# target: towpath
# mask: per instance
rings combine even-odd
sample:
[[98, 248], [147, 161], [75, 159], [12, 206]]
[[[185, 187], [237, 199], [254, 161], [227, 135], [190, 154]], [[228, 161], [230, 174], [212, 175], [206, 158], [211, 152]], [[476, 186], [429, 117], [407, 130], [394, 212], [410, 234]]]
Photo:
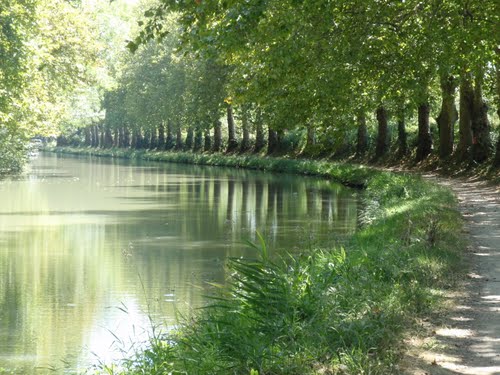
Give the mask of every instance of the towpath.
[[468, 374], [479, 375], [500, 375], [500, 186], [490, 186], [484, 182], [436, 177], [431, 175], [424, 176], [452, 189], [458, 197], [460, 210], [465, 220], [465, 229], [470, 236], [471, 244], [468, 250], [468, 260], [472, 266], [465, 283], [465, 293], [453, 296], [454, 306], [450, 314], [445, 316], [435, 329], [433, 337], [423, 344], [414, 356], [411, 374], [418, 375]]

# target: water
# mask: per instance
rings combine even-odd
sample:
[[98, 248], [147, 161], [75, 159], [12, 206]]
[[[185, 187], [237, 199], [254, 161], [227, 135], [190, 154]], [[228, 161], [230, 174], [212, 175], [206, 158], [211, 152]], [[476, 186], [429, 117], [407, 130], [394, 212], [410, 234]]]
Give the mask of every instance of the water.
[[315, 246], [337, 243], [351, 234], [356, 228], [358, 204], [353, 191], [320, 179], [228, 169], [93, 158], [69, 157], [44, 154], [33, 161], [25, 175], [0, 181], [0, 373], [29, 374], [75, 373], [101, 361], [107, 362], [122, 357], [123, 351], [144, 341], [151, 332], [151, 319], [168, 330], [175, 326], [176, 314], [188, 315], [193, 308], [202, 306], [211, 283], [224, 283], [224, 260], [231, 256], [255, 256], [254, 251], [242, 243], [246, 239], [255, 240], [256, 230], [260, 230], [273, 252], [294, 252]]

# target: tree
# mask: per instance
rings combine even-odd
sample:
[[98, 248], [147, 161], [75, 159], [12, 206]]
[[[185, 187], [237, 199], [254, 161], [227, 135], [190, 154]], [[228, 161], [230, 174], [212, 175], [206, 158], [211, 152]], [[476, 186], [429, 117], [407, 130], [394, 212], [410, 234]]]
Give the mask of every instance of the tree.
[[[305, 0], [225, 2], [216, 0], [192, 1], [162, 0], [144, 12], [141, 30], [128, 46], [134, 51], [153, 38], [168, 39], [174, 29], [181, 44], [181, 60], [186, 57], [186, 87], [184, 98], [187, 108], [183, 128], [214, 130], [214, 149], [220, 150], [222, 98], [231, 98], [231, 106], [225, 107], [228, 120], [229, 150], [234, 149], [233, 112], [244, 113], [250, 108], [255, 125], [257, 151], [263, 146], [263, 124], [268, 126], [268, 151], [273, 152], [278, 145], [280, 134], [293, 129], [304, 130], [307, 151], [317, 140], [324, 142], [323, 147], [345, 147], [344, 135], [358, 131], [357, 154], [365, 152], [367, 136], [363, 118], [369, 113], [377, 113], [378, 135], [375, 151], [377, 158], [389, 151], [388, 135], [390, 128], [388, 113], [394, 113], [398, 128], [399, 153], [404, 156], [408, 151], [406, 124], [414, 119], [413, 112], [417, 112], [418, 129], [416, 159], [421, 162], [432, 152], [431, 117], [436, 117], [439, 129], [439, 148], [441, 158], [449, 158], [454, 148], [454, 125], [457, 117], [454, 102], [456, 87], [460, 86], [460, 102], [459, 143], [456, 153], [465, 155], [469, 148], [469, 135], [473, 133], [478, 146], [471, 146], [476, 161], [486, 160], [487, 155], [480, 155], [480, 150], [486, 150], [490, 127], [484, 105], [483, 85], [488, 84], [493, 52], [497, 42], [493, 25], [498, 24], [498, 7], [493, 0], [483, 2], [450, 0], [422, 2], [418, 0], [395, 2], [348, 0], [337, 2]], [[249, 139], [247, 117], [242, 116], [244, 143]], [[468, 81], [474, 82], [472, 108], [469, 104]], [[433, 104], [441, 92], [441, 112]], [[175, 14], [178, 28], [167, 21]]]
[[457, 120], [458, 116], [457, 110], [455, 106], [455, 98], [454, 94], [456, 89], [456, 79], [452, 76], [445, 76], [441, 78], [442, 104], [440, 113], [437, 119], [437, 122], [439, 130], [439, 137], [440, 141], [439, 154], [440, 158], [444, 159], [450, 156], [453, 152], [454, 136], [454, 125]]
[[[8, 148], [10, 144], [15, 145], [16, 155], [15, 159], [22, 160], [23, 146], [32, 135], [42, 135], [57, 134], [61, 128], [67, 127], [71, 123], [82, 122], [81, 113], [74, 106], [74, 102], [87, 103], [91, 106], [96, 105], [95, 91], [88, 89], [94, 82], [94, 70], [99, 45], [91, 37], [95, 26], [91, 17], [84, 9], [73, 6], [62, 0], [7, 0], [6, 7], [0, 10], [0, 50], [2, 57], [0, 64], [0, 126], [7, 141], [2, 147]], [[68, 132], [74, 132], [70, 125]]]

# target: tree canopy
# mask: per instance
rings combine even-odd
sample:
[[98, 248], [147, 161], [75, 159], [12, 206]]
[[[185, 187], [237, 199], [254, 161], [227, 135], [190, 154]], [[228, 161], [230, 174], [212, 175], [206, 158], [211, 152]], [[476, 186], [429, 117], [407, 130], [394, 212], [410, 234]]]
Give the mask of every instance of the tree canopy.
[[[0, 100], [1, 122], [30, 133], [63, 134], [62, 142], [84, 143], [105, 147], [138, 147], [166, 149], [222, 150], [224, 134], [227, 151], [248, 150], [252, 139], [256, 150], [262, 150], [266, 128], [268, 153], [292, 150], [308, 155], [346, 155], [356, 150], [357, 156], [387, 157], [397, 128], [397, 155], [424, 161], [433, 151], [441, 157], [484, 162], [493, 156], [498, 130], [498, 92], [499, 4], [493, 0], [400, 1], [366, 0], [258, 0], [240, 1], [218, 0], [171, 0], [145, 1], [133, 10], [124, 2], [68, 2], [61, 0], [9, 0], [10, 7], [0, 13], [2, 21], [0, 52], [8, 57], [1, 61], [0, 80], [3, 95]], [[131, 54], [123, 52], [126, 37]], [[136, 18], [135, 28], [129, 25]]]
[[[397, 1], [371, 0], [319, 1], [315, 0], [189, 1], [162, 0], [148, 7], [139, 22], [140, 30], [128, 46], [133, 51], [151, 48], [151, 40], [155, 40], [192, 66], [185, 73], [186, 80], [200, 75], [190, 62], [196, 59], [198, 67], [208, 63], [213, 66], [208, 75], [218, 72], [221, 88], [211, 87], [231, 99], [231, 105], [241, 117], [251, 117], [254, 124], [256, 116], [273, 131], [308, 130], [308, 142], [315, 143], [316, 137], [337, 145], [352, 143], [348, 135], [357, 129], [367, 116], [370, 124], [377, 129], [377, 156], [383, 156], [389, 148], [387, 119], [398, 123], [400, 137], [406, 136], [405, 120], [416, 119], [416, 159], [424, 160], [435, 147], [445, 159], [454, 151], [454, 134], [462, 138], [460, 142], [470, 143], [465, 149], [455, 148], [461, 159], [471, 157], [480, 162], [492, 155], [491, 120], [497, 121], [493, 112], [481, 117], [481, 108], [493, 99], [497, 66], [499, 7], [496, 1], [471, 1], [457, 0], [421, 2], [417, 0]], [[199, 96], [192, 93], [202, 87], [202, 81], [197, 85], [185, 85], [184, 98], [197, 98], [196, 106], [187, 107], [189, 115], [183, 117], [185, 129], [196, 126], [212, 107], [216, 112], [217, 103], [211, 104], [210, 95]], [[467, 81], [473, 88], [470, 110], [470, 131], [456, 131], [455, 97], [458, 84]], [[440, 129], [437, 137], [432, 133], [433, 126]], [[467, 117], [463, 106], [460, 117]], [[409, 149], [402, 145], [403, 154]]]

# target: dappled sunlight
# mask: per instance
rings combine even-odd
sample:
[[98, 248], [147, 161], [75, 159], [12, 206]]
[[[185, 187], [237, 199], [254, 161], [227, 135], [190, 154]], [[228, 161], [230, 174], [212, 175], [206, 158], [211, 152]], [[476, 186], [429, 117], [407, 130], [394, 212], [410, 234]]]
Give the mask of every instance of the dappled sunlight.
[[500, 295], [490, 295], [488, 296], [482, 296], [481, 298], [485, 300], [491, 302], [489, 301], [496, 302], [500, 302]]
[[[472, 336], [472, 331], [467, 329], [451, 328], [441, 328], [436, 331], [436, 335], [441, 336], [451, 337], [458, 338], [464, 338]], [[463, 318], [458, 321], [466, 321], [471, 319], [465, 319]]]
[[470, 318], [461, 316], [459, 317], [452, 317], [451, 320], [459, 322], [465, 322], [472, 321], [472, 318]]
[[396, 205], [386, 210], [385, 218], [389, 219], [394, 216], [401, 215], [402, 215], [414, 209], [425, 201], [425, 198], [419, 198], [421, 199], [411, 200], [411, 201]]
[[[95, 362], [86, 353], [113, 364], [96, 368], [110, 374], [359, 374], [382, 375], [399, 373], [405, 334], [429, 330], [431, 338], [423, 344], [430, 357], [416, 360], [433, 375], [450, 374], [458, 369], [483, 375], [498, 365], [500, 318], [500, 186], [485, 186], [479, 179], [500, 183], [500, 143], [498, 107], [498, 0], [303, 1], [251, 0], [0, 0], [0, 365], [0, 373], [74, 373]], [[171, 325], [178, 316], [186, 317], [175, 336], [165, 336], [144, 348], [153, 323]], [[436, 178], [431, 172], [454, 177], [468, 175], [468, 180]], [[467, 297], [456, 292], [462, 282], [469, 284]], [[453, 312], [440, 316], [456, 300]], [[469, 251], [466, 237], [471, 237], [474, 249]], [[442, 350], [431, 361], [431, 349]], [[429, 327], [435, 318], [440, 327]]]

